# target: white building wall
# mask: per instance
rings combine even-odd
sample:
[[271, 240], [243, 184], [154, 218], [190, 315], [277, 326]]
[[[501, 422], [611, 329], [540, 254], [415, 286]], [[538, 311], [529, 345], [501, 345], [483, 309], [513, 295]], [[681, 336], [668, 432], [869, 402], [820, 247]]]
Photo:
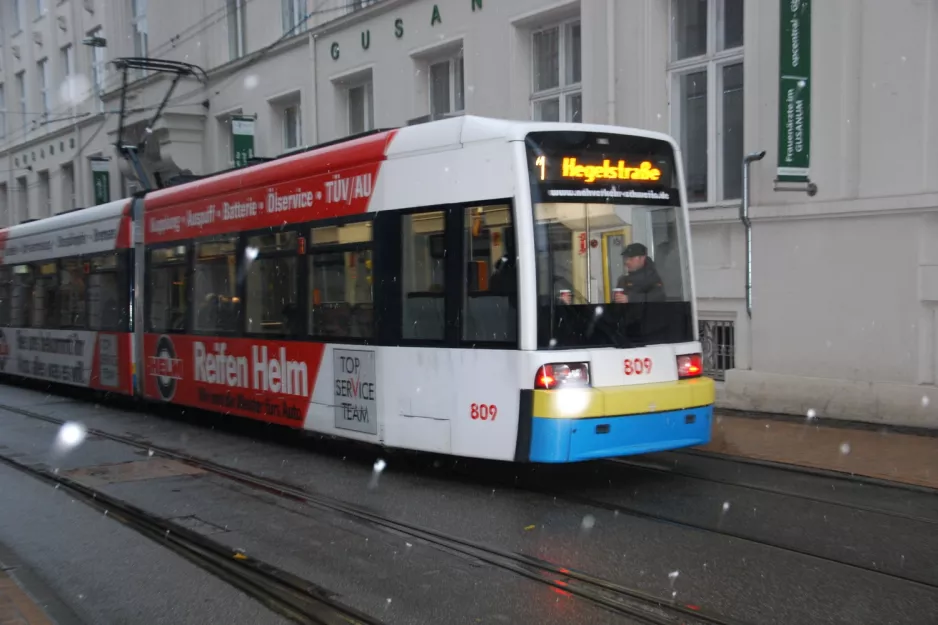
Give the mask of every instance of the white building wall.
[[[917, 0], [817, 0], [813, 1], [811, 171], [818, 195], [774, 190], [778, 127], [779, 1], [745, 1], [743, 153], [766, 150], [766, 157], [752, 165], [753, 319], [746, 314], [746, 248], [738, 198], [719, 199], [721, 169], [742, 164], [718, 162], [726, 128], [721, 124], [719, 80], [709, 79], [708, 163], [713, 194], [691, 210], [699, 309], [702, 319], [735, 323], [735, 368], [727, 373], [719, 400], [728, 407], [799, 413], [812, 408], [824, 416], [935, 426], [938, 421], [938, 400], [922, 405], [938, 380], [938, 65], [938, 2]], [[150, 0], [147, 15], [149, 56], [198, 64], [210, 73], [207, 88], [185, 78], [153, 132], [175, 165], [200, 175], [232, 166], [230, 115], [256, 116], [254, 149], [260, 157], [284, 152], [283, 108], [297, 104], [301, 109], [300, 146], [341, 138], [349, 132], [348, 88], [370, 77], [373, 84], [374, 127], [398, 126], [430, 113], [428, 62], [463, 51], [465, 112], [524, 120], [532, 117], [532, 31], [567, 20], [580, 19], [582, 119], [671, 132], [681, 140], [675, 73], [691, 67], [671, 59], [673, 8], [670, 0], [436, 0], [390, 0], [352, 5], [346, 0], [307, 0], [308, 19], [285, 37], [280, 0], [250, 0], [244, 4], [246, 56], [232, 57], [226, 0]], [[0, 184], [7, 184], [2, 224], [15, 218], [17, 178], [27, 176], [31, 217], [37, 211], [37, 171], [49, 170], [54, 210], [65, 209], [58, 173], [63, 162], [74, 162], [77, 194], [82, 205], [92, 203], [90, 156], [111, 156], [111, 198], [122, 194], [122, 170], [114, 153], [120, 74], [109, 66], [103, 107], [92, 97], [75, 107], [79, 116], [60, 120], [72, 109], [58, 101], [52, 123], [24, 130], [10, 112], [6, 140], [0, 140]], [[102, 26], [109, 59], [133, 54], [129, 0], [49, 0], [47, 17], [26, 16], [24, 32], [12, 32], [11, 3], [0, 3], [4, 31], [0, 69], [8, 112], [16, 107], [14, 72], [26, 69], [30, 111], [37, 107], [35, 62], [46, 52], [55, 63], [62, 44], [73, 42], [78, 73], [91, 76], [91, 51], [80, 40]], [[152, 107], [166, 94], [167, 77], [153, 76], [133, 83], [128, 107]], [[138, 132], [153, 110], [131, 111], [126, 122]], [[738, 63], [740, 50], [715, 55], [711, 72], [727, 60]]]

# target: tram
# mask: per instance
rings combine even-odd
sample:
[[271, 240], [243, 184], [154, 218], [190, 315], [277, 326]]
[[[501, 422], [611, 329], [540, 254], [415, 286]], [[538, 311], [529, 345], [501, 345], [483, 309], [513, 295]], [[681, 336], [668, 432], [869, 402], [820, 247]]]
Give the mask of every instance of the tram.
[[464, 116], [394, 129], [375, 131], [109, 204], [75, 211], [0, 231], [0, 367], [4, 373], [121, 392], [151, 401], [191, 406], [390, 447], [517, 462], [565, 463], [701, 445], [710, 441], [714, 385], [703, 373], [698, 339], [690, 238], [680, 153], [674, 141], [665, 134], [613, 126], [512, 121]]

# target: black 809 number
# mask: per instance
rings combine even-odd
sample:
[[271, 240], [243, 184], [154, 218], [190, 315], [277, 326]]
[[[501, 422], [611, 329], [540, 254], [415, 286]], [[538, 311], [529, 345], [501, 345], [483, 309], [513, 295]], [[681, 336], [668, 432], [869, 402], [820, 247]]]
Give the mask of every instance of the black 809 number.
[[651, 373], [653, 364], [650, 358], [637, 358], [633, 359], [628, 359], [624, 360], [624, 372], [626, 376], [637, 375], [647, 375]]

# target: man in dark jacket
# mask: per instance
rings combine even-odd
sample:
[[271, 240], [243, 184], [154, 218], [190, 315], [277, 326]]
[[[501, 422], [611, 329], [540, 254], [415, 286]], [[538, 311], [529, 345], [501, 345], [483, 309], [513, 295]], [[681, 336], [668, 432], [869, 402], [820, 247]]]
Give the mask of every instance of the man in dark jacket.
[[624, 263], [628, 273], [619, 277], [613, 299], [615, 303], [629, 303], [662, 302], [666, 300], [663, 284], [652, 259], [647, 256], [647, 249], [642, 243], [632, 243], [626, 247], [622, 254], [624, 258]]

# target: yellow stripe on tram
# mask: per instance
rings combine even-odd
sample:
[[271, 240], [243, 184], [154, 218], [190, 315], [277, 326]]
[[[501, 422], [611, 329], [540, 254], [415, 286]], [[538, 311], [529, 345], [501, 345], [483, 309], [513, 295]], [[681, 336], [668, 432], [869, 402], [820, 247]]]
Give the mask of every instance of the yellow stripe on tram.
[[555, 391], [534, 390], [533, 395], [533, 417], [548, 418], [583, 418], [641, 414], [672, 411], [711, 405], [715, 402], [715, 385], [711, 378], [697, 378], [697, 379], [660, 383], [600, 388], [574, 389]]

